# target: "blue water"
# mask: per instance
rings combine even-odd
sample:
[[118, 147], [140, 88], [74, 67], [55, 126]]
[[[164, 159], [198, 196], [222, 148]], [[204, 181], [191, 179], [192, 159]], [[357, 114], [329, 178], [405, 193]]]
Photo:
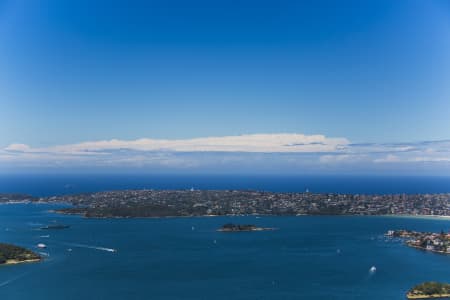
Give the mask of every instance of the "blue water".
[[450, 193], [450, 177], [376, 176], [290, 176], [244, 175], [10, 175], [2, 174], [0, 178], [0, 192], [27, 193], [37, 196], [47, 196], [61, 194], [91, 192], [107, 190], [152, 188], [157, 189], [188, 189], [192, 187], [199, 189], [244, 189], [291, 192], [300, 192], [308, 189], [313, 192], [360, 193], [373, 194], [396, 193]]
[[[395, 217], [312, 217], [216, 217], [149, 219], [86, 219], [75, 216], [56, 215], [48, 212], [52, 205], [15, 205], [0, 205], [0, 240], [32, 248], [39, 242], [47, 243], [50, 256], [44, 262], [0, 267], [0, 299], [30, 300], [91, 299], [343, 299], [404, 299], [405, 292], [413, 285], [426, 280], [450, 281], [450, 256], [428, 253], [406, 247], [401, 242], [384, 239], [383, 235], [388, 229], [403, 228], [427, 231], [450, 230], [450, 220]], [[242, 233], [221, 233], [214, 230], [229, 221], [240, 223], [253, 223], [263, 226], [278, 227], [277, 231]], [[68, 230], [41, 231], [33, 229], [40, 225], [55, 221], [72, 225]], [[112, 253], [94, 247], [116, 248], [118, 252]], [[377, 273], [369, 274], [369, 268], [376, 265]], [[50, 233], [50, 238], [38, 237]]]
[[[0, 241], [18, 244], [36, 250], [35, 245], [40, 242], [47, 243], [50, 257], [39, 263], [0, 267], [0, 299], [43, 299], [47, 300], [68, 299], [326, 299], [404, 299], [405, 292], [413, 285], [428, 280], [450, 281], [450, 257], [420, 251], [406, 247], [399, 241], [386, 240], [382, 234], [389, 229], [405, 228], [423, 231], [450, 230], [450, 220], [390, 217], [239, 217], [140, 219], [85, 219], [80, 217], [58, 215], [47, 212], [53, 205], [0, 205]], [[36, 196], [99, 191], [103, 190], [151, 188], [158, 189], [249, 189], [275, 191], [303, 191], [307, 188], [314, 192], [367, 193], [431, 193], [450, 192], [450, 177], [440, 177], [264, 176], [138, 175], [0, 175], [0, 192], [28, 193]], [[228, 234], [214, 231], [226, 222], [247, 223], [280, 228], [276, 231]], [[72, 227], [66, 230], [41, 232], [33, 229], [56, 220]], [[115, 254], [95, 247], [113, 248], [118, 250]], [[369, 274], [369, 268], [376, 265], [377, 273]], [[49, 238], [39, 236], [49, 234]]]

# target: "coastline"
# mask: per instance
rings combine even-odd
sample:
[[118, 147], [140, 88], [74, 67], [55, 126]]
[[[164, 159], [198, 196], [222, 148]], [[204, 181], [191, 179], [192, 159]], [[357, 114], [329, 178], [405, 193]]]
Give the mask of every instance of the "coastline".
[[[297, 216], [387, 216], [399, 218], [432, 218], [438, 220], [448, 220], [450, 216], [450, 209], [448, 205], [450, 194], [433, 194], [401, 195], [391, 194], [379, 195], [299, 192], [274, 192], [239, 190], [156, 190], [139, 189], [141, 190], [118, 190], [35, 198], [29, 203], [43, 204], [64, 205], [64, 207], [53, 207], [52, 212], [63, 214], [79, 215], [89, 218], [129, 218], [176, 217], [244, 215]], [[23, 197], [0, 194], [1, 199], [16, 203], [28, 201], [31, 196]]]
[[185, 218], [208, 217], [247, 217], [251, 216], [260, 217], [300, 217], [321, 216], [325, 217], [329, 216], [348, 217], [380, 217], [403, 218], [428, 219], [447, 221], [450, 221], [450, 215], [420, 215], [388, 214], [372, 215], [350, 214], [294, 214], [290, 215], [282, 214], [227, 214], [219, 215], [221, 214], [189, 215], [149, 216], [148, 217], [136, 216], [88, 216], [83, 212], [75, 212], [71, 213], [52, 209], [53, 210], [48, 210], [49, 213], [53, 213], [63, 215], [67, 215], [78, 216], [89, 219], [131, 219], [129, 218], [138, 219], [148, 219], [171, 218]]
[[425, 248], [418, 246], [412, 245], [408, 243], [404, 243], [408, 246], [412, 248], [418, 249], [421, 250], [425, 252], [430, 252], [446, 255], [450, 255], [450, 252], [439, 251], [435, 250], [429, 250]]
[[410, 295], [409, 293], [406, 295], [407, 299], [446, 299], [450, 298], [450, 294], [442, 294], [424, 295]]
[[6, 260], [6, 262], [2, 264], [0, 264], [0, 268], [2, 266], [13, 265], [25, 263], [30, 263], [39, 262], [43, 259], [41, 258], [36, 258], [36, 259], [18, 260], [14, 259], [10, 259]]
[[[68, 212], [57, 209], [50, 209], [46, 212], [56, 214], [78, 216], [89, 219], [127, 219], [131, 218], [136, 219], [140, 218], [145, 219], [172, 218], [183, 218], [206, 217], [222, 217], [226, 216], [231, 217], [247, 216], [266, 217], [298, 217], [321, 216], [330, 216], [353, 217], [380, 217], [401, 218], [424, 219], [440, 220], [445, 221], [450, 221], [450, 215], [439, 215], [405, 214], [314, 214], [309, 213], [293, 214], [222, 214], [188, 215], [179, 215], [157, 216], [140, 217], [130, 216], [86, 216], [84, 212]], [[32, 201], [16, 201], [12, 202], [0, 202], [0, 205], [64, 205], [73, 208], [77, 208], [71, 203], [62, 201], [54, 202]]]
[[398, 218], [412, 218], [421, 219], [446, 220], [450, 220], [450, 215], [423, 215], [419, 214], [415, 215], [411, 214], [387, 214], [383, 215], [376, 215], [379, 216], [389, 217]]

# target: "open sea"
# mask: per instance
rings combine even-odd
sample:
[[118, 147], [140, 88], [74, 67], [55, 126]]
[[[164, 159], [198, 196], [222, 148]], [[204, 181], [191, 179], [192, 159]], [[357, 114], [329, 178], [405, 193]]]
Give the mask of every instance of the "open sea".
[[384, 176], [284, 176], [254, 175], [72, 175], [20, 175], [0, 174], [0, 193], [27, 193], [36, 196], [48, 196], [65, 194], [127, 189], [188, 189], [192, 187], [196, 189], [230, 189], [258, 190], [278, 192], [302, 192], [307, 189], [312, 192], [383, 194], [392, 193], [450, 193], [450, 177], [394, 176], [390, 177]]
[[[450, 281], [450, 256], [429, 253], [406, 247], [400, 240], [384, 238], [386, 230], [402, 228], [421, 231], [450, 231], [450, 218], [332, 216], [260, 217], [253, 216], [140, 219], [87, 219], [77, 216], [56, 215], [48, 211], [56, 205], [15, 204], [0, 206], [0, 241], [17, 244], [37, 251], [36, 243], [45, 243], [48, 247], [44, 251], [49, 255], [43, 262], [0, 267], [0, 299], [34, 300], [79, 299], [349, 299], [405, 299], [405, 293], [412, 286], [424, 281]], [[0, 180], [0, 192], [13, 192], [28, 193], [38, 196], [117, 189], [153, 188], [164, 189], [252, 189], [276, 191], [302, 191], [307, 188], [313, 192], [378, 193], [427, 193], [450, 192], [450, 179], [443, 177], [285, 177], [245, 176], [78, 176], [1, 175]], [[217, 228], [227, 222], [256, 224], [265, 227], [277, 227], [277, 231], [227, 233], [216, 232]], [[44, 231], [36, 228], [55, 222], [71, 225], [69, 229]], [[372, 266], [376, 266], [376, 272], [369, 271]]]

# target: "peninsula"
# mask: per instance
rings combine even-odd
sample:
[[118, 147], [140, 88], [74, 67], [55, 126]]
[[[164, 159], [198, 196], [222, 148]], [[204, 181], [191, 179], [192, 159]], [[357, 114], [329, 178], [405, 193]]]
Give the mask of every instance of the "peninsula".
[[79, 214], [89, 218], [163, 217], [182, 216], [256, 215], [281, 215], [285, 216], [306, 215], [419, 215], [450, 216], [450, 193], [442, 194], [393, 194], [375, 195], [324, 193], [291, 193], [239, 190], [119, 190], [112, 191], [45, 197], [34, 197], [27, 195], [0, 194], [0, 203], [65, 203], [71, 205], [66, 208], [58, 209], [57, 212], [65, 214]]
[[27, 249], [17, 246], [9, 244], [0, 243], [0, 266], [3, 265], [22, 263], [29, 262], [36, 262], [41, 260], [41, 256]]
[[407, 299], [450, 299], [450, 284], [446, 283], [432, 282], [426, 282], [413, 287], [407, 294]]
[[439, 233], [425, 232], [421, 232], [406, 230], [389, 230], [386, 235], [390, 237], [396, 237], [406, 239], [406, 245], [417, 249], [444, 254], [450, 254], [450, 233], [441, 232]]

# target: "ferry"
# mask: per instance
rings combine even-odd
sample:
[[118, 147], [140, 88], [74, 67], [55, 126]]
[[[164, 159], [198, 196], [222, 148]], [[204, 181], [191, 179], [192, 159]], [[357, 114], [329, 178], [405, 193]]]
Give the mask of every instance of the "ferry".
[[70, 228], [70, 225], [54, 224], [55, 225], [50, 225], [44, 226], [39, 229], [43, 230], [58, 229], [65, 229]]

